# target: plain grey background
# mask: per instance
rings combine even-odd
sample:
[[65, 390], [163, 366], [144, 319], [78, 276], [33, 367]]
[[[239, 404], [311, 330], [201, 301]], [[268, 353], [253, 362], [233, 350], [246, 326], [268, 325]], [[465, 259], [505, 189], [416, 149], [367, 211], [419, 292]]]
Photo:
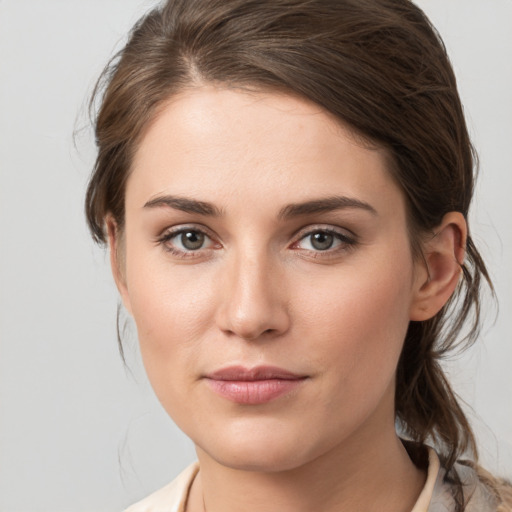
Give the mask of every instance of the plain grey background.
[[[125, 370], [117, 353], [115, 327], [117, 298], [104, 251], [93, 246], [86, 229], [83, 214], [83, 194], [94, 157], [93, 140], [86, 113], [86, 101], [99, 72], [137, 18], [156, 2], [144, 0], [0, 0], [0, 512], [69, 512], [119, 510], [172, 479], [195, 456], [192, 445], [169, 420], [150, 391], [139, 361], [134, 336], [128, 336], [126, 349], [130, 370]], [[483, 462], [492, 470], [512, 477], [512, 287], [512, 35], [512, 0], [423, 0], [419, 1], [443, 36], [456, 70], [470, 128], [481, 159], [481, 175], [471, 220], [473, 233], [489, 265], [500, 301], [500, 312], [495, 324], [491, 308], [480, 344], [447, 367], [460, 394], [476, 412], [470, 414], [479, 436]], [[75, 147], [72, 133], [78, 129]]]

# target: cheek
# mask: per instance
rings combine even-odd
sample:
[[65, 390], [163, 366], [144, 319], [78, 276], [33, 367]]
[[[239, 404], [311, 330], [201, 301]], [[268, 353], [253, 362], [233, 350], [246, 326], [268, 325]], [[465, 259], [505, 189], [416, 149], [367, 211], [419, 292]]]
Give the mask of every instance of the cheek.
[[160, 257], [152, 260], [151, 256], [138, 253], [135, 248], [130, 254], [131, 258], [127, 263], [127, 280], [132, 313], [136, 324], [142, 357], [150, 380], [157, 391], [160, 382], [182, 376], [186, 369], [192, 368], [200, 350], [201, 341], [205, 339], [205, 332], [211, 327], [213, 315], [212, 308], [212, 280], [208, 276], [209, 269], [205, 266], [201, 269], [194, 267], [170, 265]]
[[[382, 392], [393, 378], [409, 322], [409, 312], [411, 297], [411, 285], [412, 265], [410, 261], [405, 260], [392, 265], [366, 265], [366, 272], [347, 269], [334, 278], [318, 283], [302, 294], [305, 302], [301, 308], [304, 313], [304, 329], [309, 331], [309, 338], [319, 340], [312, 354], [320, 366], [337, 370], [331, 372], [331, 378], [336, 379], [344, 394], [359, 397]], [[310, 299], [317, 296], [317, 300]]]
[[156, 279], [147, 271], [144, 276], [134, 277], [131, 296], [133, 317], [136, 323], [141, 355], [148, 379], [156, 395], [166, 411], [180, 426], [187, 425], [191, 418], [195, 418], [190, 393], [197, 384], [197, 375], [204, 347], [205, 331], [211, 323], [210, 303], [207, 299], [210, 290], [204, 289], [199, 293], [184, 276], [182, 272], [176, 272], [171, 275], [168, 270], [164, 273], [157, 273]]

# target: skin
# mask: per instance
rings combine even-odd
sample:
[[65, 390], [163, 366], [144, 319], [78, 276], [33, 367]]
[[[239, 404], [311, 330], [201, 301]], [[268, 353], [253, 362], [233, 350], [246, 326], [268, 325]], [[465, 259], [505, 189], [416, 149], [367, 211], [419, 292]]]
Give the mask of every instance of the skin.
[[[251, 92], [205, 86], [186, 91], [164, 105], [141, 139], [127, 184], [125, 230], [120, 234], [113, 219], [108, 219], [113, 271], [125, 305], [136, 321], [145, 369], [162, 406], [196, 445], [201, 470], [192, 487], [187, 510], [215, 512], [244, 511], [410, 511], [423, 485], [425, 474], [412, 463], [394, 431], [394, 382], [396, 367], [409, 321], [429, 318], [441, 308], [456, 287], [465, 239], [465, 222], [460, 214], [450, 213], [425, 245], [425, 260], [415, 261], [410, 248], [404, 195], [387, 170], [389, 158], [383, 149], [369, 148], [321, 108], [302, 99], [277, 93]], [[239, 405], [213, 392], [203, 376], [226, 366], [239, 365], [250, 368], [263, 364], [277, 366], [304, 377], [297, 389], [261, 405]], [[289, 205], [335, 198], [349, 198], [351, 205], [317, 212], [294, 211]], [[177, 228], [205, 234], [204, 244], [196, 250], [185, 249]], [[312, 244], [311, 232], [333, 233], [333, 247], [322, 251]], [[192, 211], [183, 200], [207, 202], [214, 212]]]

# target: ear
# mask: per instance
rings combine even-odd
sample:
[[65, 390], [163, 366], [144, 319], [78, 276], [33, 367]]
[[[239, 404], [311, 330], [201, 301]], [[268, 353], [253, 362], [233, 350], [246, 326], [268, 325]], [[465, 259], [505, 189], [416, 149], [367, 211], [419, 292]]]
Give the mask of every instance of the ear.
[[443, 218], [442, 222], [434, 231], [434, 235], [423, 244], [423, 251], [424, 259], [419, 261], [416, 269], [415, 292], [411, 306], [410, 320], [417, 321], [428, 320], [437, 314], [450, 298], [457, 286], [462, 270], [461, 266], [464, 260], [467, 235], [467, 226], [464, 216], [459, 212], [449, 212]]
[[112, 215], [106, 218], [106, 223], [110, 255], [110, 261], [113, 277], [122, 300], [124, 306], [131, 315], [131, 306], [125, 274], [125, 251], [123, 235]]

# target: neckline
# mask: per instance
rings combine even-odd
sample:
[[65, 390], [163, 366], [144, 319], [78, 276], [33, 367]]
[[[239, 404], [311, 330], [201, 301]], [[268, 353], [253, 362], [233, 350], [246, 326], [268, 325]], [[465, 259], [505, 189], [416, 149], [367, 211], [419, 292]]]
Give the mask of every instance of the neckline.
[[[421, 492], [412, 509], [411, 512], [427, 512], [433, 496], [440, 469], [440, 461], [438, 456], [434, 449], [430, 447], [426, 447], [428, 456], [427, 478]], [[187, 512], [188, 501], [192, 486], [200, 470], [197, 460], [183, 472], [187, 474], [186, 486], [184, 486], [180, 502], [178, 508], [174, 512]]]

